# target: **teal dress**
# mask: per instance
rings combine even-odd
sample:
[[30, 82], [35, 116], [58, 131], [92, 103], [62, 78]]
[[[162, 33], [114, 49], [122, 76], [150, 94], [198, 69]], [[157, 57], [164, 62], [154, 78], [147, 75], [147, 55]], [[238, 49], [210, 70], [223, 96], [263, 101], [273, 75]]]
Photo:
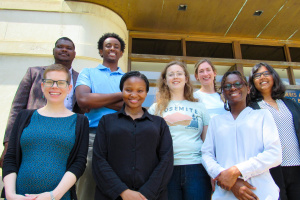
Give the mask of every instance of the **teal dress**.
[[[16, 190], [17, 194], [37, 194], [54, 190], [60, 182], [66, 171], [67, 161], [70, 153], [75, 143], [75, 129], [77, 117], [76, 113], [67, 117], [48, 117], [40, 115], [36, 110], [32, 115], [30, 123], [23, 131], [20, 141], [22, 153], [22, 159], [16, 182]], [[69, 190], [60, 200], [71, 200], [70, 193]]]

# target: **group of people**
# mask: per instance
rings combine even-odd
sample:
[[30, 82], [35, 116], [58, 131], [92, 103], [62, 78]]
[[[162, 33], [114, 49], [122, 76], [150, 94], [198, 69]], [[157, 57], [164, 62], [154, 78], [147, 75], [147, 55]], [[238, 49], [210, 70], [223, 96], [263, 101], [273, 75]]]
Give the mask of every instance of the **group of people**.
[[158, 79], [156, 101], [148, 110], [142, 107], [149, 90], [149, 82], [146, 76], [137, 71], [123, 73], [117, 64], [125, 49], [125, 42], [116, 33], [106, 33], [99, 40], [98, 51], [104, 62], [95, 68], [85, 68], [79, 74], [71, 67], [76, 54], [74, 42], [65, 36], [56, 41], [53, 51], [55, 63], [49, 66], [29, 68], [20, 84], [13, 102], [4, 139], [5, 148], [0, 161], [3, 171], [4, 190], [2, 194], [9, 200], [56, 200], [61, 199], [100, 200], [165, 200], [248, 199], [293, 200], [299, 198], [300, 149], [299, 144], [300, 106], [291, 100], [284, 98], [285, 88], [277, 72], [265, 62], [254, 66], [248, 80], [238, 71], [226, 72], [222, 79], [219, 94], [216, 84], [217, 70], [209, 60], [201, 60], [195, 64], [195, 77], [202, 87], [195, 92], [186, 66], [183, 62], [174, 61], [167, 64]]

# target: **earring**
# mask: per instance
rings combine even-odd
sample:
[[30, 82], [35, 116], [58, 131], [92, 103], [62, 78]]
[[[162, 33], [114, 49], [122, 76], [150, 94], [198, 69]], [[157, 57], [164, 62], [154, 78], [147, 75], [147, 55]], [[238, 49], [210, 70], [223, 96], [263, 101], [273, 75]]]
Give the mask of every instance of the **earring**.
[[224, 109], [228, 111], [230, 111], [230, 105], [228, 104], [228, 100], [225, 100], [224, 105]]
[[42, 98], [44, 98], [44, 94], [43, 93]]
[[67, 100], [70, 100], [68, 99], [69, 97], [69, 93], [67, 96]]

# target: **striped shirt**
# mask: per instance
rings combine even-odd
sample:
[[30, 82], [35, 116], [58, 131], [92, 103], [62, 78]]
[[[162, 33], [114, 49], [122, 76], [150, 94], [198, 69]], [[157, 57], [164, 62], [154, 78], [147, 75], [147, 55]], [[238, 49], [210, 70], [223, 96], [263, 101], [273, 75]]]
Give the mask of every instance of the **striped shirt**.
[[277, 99], [276, 102], [278, 106], [279, 110], [279, 111], [267, 103], [263, 100], [257, 103], [262, 109], [268, 109], [271, 113], [274, 119], [277, 126], [278, 131], [281, 143], [282, 151], [282, 162], [281, 166], [300, 166], [300, 150], [295, 128], [293, 121], [293, 117], [290, 111], [281, 99]]

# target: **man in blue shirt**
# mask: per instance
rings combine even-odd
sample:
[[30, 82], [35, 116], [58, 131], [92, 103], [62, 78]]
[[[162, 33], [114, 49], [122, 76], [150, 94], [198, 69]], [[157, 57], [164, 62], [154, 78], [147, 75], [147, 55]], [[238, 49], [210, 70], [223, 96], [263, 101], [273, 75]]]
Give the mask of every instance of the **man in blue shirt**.
[[119, 88], [120, 80], [124, 73], [118, 66], [118, 60], [122, 57], [125, 47], [125, 42], [116, 33], [106, 33], [99, 39], [98, 44], [99, 54], [103, 59], [103, 63], [98, 65], [96, 68], [85, 68], [79, 75], [77, 80], [75, 94], [80, 108], [85, 111], [89, 120], [90, 134], [90, 139], [88, 156], [87, 161], [87, 167], [83, 175], [79, 180], [77, 184], [77, 195], [79, 200], [89, 200], [94, 199], [95, 189], [96, 185], [93, 179], [92, 172], [92, 160], [93, 144], [97, 126], [102, 116], [108, 114], [113, 113], [121, 109], [122, 105], [123, 105], [122, 94]]

